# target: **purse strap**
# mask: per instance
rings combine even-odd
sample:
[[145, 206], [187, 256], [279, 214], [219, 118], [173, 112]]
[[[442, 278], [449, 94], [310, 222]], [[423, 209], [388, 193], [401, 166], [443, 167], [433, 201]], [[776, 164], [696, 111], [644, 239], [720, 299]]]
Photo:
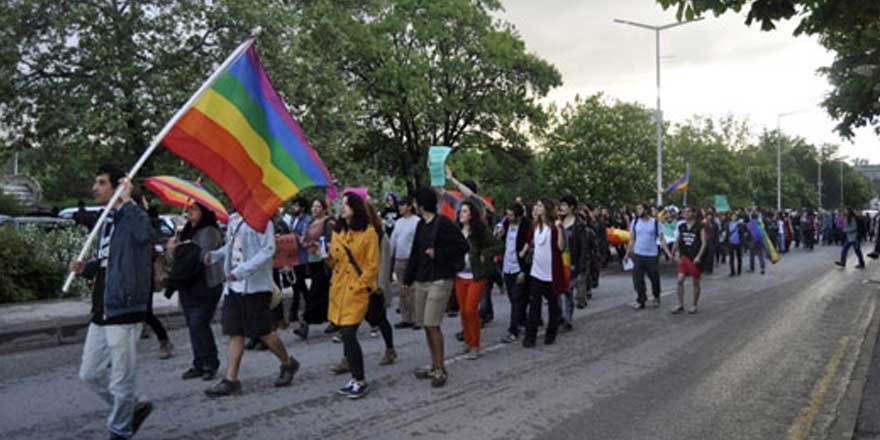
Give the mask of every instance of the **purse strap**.
[[345, 251], [349, 261], [355, 270], [358, 276], [362, 276], [362, 271], [360, 267], [354, 258], [353, 254], [350, 250], [346, 245], [342, 244], [342, 248], [343, 247]]

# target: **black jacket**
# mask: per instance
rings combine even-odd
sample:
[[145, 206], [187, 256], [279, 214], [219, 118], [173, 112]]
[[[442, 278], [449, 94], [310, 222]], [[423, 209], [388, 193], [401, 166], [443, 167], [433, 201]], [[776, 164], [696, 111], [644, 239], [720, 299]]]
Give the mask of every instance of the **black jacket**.
[[[444, 279], [454, 279], [457, 272], [453, 262], [457, 256], [462, 256], [469, 251], [469, 245], [459, 229], [450, 219], [442, 215], [436, 215], [431, 223], [427, 224], [424, 219], [420, 220], [417, 226], [407, 267], [404, 284], [411, 285], [415, 282], [429, 282]], [[434, 247], [434, 258], [429, 258], [425, 250]]]

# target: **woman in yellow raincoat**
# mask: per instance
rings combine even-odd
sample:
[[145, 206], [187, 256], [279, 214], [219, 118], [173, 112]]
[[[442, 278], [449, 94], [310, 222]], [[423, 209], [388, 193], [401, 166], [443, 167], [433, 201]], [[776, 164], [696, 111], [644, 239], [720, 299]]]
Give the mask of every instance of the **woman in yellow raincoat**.
[[332, 323], [339, 327], [344, 349], [344, 355], [349, 365], [352, 377], [345, 386], [339, 389], [339, 393], [353, 399], [363, 397], [368, 389], [364, 374], [362, 350], [357, 338], [357, 331], [367, 312], [370, 294], [377, 290], [376, 281], [380, 264], [379, 240], [375, 230], [371, 226], [363, 198], [356, 194], [348, 193], [343, 198], [341, 218], [332, 236], [328, 259], [333, 274], [331, 281], [328, 318]]

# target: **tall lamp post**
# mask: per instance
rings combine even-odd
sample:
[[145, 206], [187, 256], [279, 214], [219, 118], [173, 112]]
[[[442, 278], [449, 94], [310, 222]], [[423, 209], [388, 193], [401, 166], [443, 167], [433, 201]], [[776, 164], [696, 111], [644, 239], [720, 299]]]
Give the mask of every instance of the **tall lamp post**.
[[656, 181], [657, 205], [662, 207], [663, 199], [662, 164], [662, 122], [660, 68], [660, 32], [667, 29], [702, 20], [704, 18], [700, 17], [689, 21], [672, 23], [660, 26], [655, 26], [626, 20], [614, 19], [613, 21], [617, 23], [624, 24], [654, 31], [655, 35], [656, 61], [656, 82], [657, 94], [655, 120], [656, 124], [657, 162]]

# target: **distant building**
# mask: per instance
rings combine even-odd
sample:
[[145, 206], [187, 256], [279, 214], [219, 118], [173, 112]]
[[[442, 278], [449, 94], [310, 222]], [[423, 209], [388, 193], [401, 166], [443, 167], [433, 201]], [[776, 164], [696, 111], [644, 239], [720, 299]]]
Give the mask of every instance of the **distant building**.
[[[880, 165], [857, 165], [853, 167], [871, 181], [875, 195], [880, 194]], [[874, 209], [880, 208], [880, 200], [876, 196], [870, 203], [871, 207]]]

